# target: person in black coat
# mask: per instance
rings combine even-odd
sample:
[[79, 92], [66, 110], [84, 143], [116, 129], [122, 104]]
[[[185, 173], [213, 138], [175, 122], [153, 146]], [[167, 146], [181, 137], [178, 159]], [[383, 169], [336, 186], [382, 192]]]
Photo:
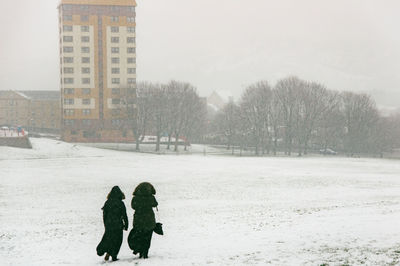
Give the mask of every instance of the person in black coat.
[[150, 183], [145, 182], [138, 185], [133, 193], [133, 197], [131, 203], [131, 207], [135, 210], [134, 214], [133, 225], [133, 237], [130, 241], [130, 246], [132, 247], [134, 255], [138, 253], [141, 255], [139, 257], [144, 259], [148, 258], [148, 252], [150, 247], [152, 235], [154, 229], [156, 225], [155, 216], [152, 208], [159, 206], [154, 196], [156, 192], [154, 188]]
[[122, 200], [125, 199], [125, 196], [118, 186], [114, 186], [108, 196], [103, 208], [103, 220], [105, 228], [105, 232], [101, 241], [97, 247], [97, 254], [102, 257], [106, 252], [105, 260], [107, 261], [111, 255], [113, 261], [116, 261], [122, 243], [123, 235], [123, 230], [128, 230], [128, 220], [126, 212], [126, 208]]

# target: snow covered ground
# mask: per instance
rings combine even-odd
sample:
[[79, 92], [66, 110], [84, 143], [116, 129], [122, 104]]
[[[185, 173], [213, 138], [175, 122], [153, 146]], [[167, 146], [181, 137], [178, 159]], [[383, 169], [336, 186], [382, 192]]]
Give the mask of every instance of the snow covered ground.
[[[331, 265], [397, 265], [400, 259], [400, 161], [394, 160], [331, 158], [250, 158], [192, 155], [165, 156], [105, 150], [68, 144], [48, 139], [32, 139], [33, 150], [0, 147], [0, 265], [244, 265], [319, 265], [325, 263]], [[165, 236], [154, 235], [148, 261], [143, 261], [132, 255], [124, 239], [118, 262], [106, 262], [96, 255], [95, 249], [103, 233], [101, 208], [112, 185], [119, 185], [128, 197], [125, 201], [131, 223], [133, 212], [129, 206], [132, 190], [141, 181], [150, 181], [156, 186], [159, 205], [159, 220], [164, 224]]]

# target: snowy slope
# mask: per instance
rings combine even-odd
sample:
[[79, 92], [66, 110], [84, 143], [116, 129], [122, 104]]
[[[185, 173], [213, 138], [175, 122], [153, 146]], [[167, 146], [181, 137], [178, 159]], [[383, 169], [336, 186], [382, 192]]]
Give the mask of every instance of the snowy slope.
[[[399, 263], [400, 255], [400, 162], [395, 160], [354, 159], [338, 158], [244, 158], [216, 156], [164, 156], [111, 151], [73, 145], [45, 139], [33, 139], [33, 151], [0, 147], [0, 247], [1, 265], [133, 265], [318, 265], [324, 263], [331, 265], [352, 264], [387, 265]], [[160, 206], [159, 220], [164, 223], [165, 236], [154, 235], [148, 261], [143, 261], [132, 255], [124, 239], [119, 257], [121, 261], [105, 263], [96, 254], [95, 249], [103, 233], [101, 208], [107, 194], [113, 185], [119, 185], [128, 197], [125, 201], [131, 224], [133, 212], [129, 206], [132, 192], [135, 186], [146, 179], [155, 185]]]

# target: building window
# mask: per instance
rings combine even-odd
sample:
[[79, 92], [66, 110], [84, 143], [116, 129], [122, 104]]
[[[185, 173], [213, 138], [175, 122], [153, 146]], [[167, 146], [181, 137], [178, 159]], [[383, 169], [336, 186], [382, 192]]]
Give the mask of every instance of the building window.
[[135, 74], [136, 72], [136, 68], [128, 68], [127, 70], [128, 74]]
[[113, 64], [119, 64], [120, 62], [120, 58], [116, 57], [114, 57], [111, 59]]
[[75, 112], [74, 113], [74, 109], [64, 109], [64, 115], [69, 116], [73, 116]]
[[119, 48], [117, 47], [112, 47], [111, 50], [112, 53], [119, 53]]
[[90, 78], [82, 78], [82, 84], [90, 84]]
[[91, 93], [91, 89], [89, 88], [83, 88], [82, 90], [82, 94], [87, 95], [89, 95]]
[[70, 74], [74, 73], [74, 68], [70, 67], [64, 67], [63, 72], [65, 73], [69, 73]]
[[130, 33], [135, 33], [135, 27], [127, 27], [127, 32]]
[[64, 84], [70, 84], [74, 83], [74, 79], [72, 78], [64, 78]]
[[112, 100], [112, 104], [115, 105], [119, 105], [120, 103], [120, 99], [116, 98], [113, 98]]
[[89, 6], [87, 5], [81, 5], [80, 8], [82, 10], [87, 10], [85, 11], [89, 10]]
[[132, 84], [136, 83], [136, 79], [134, 78], [128, 78], [127, 82], [128, 84]]
[[90, 105], [91, 101], [91, 99], [82, 99], [82, 104], [85, 105]]
[[68, 46], [64, 46], [66, 47], [63, 47], [63, 52], [66, 53], [72, 53], [73, 51], [73, 47]]
[[86, 67], [85, 67], [83, 68], [82, 69], [82, 74], [89, 74], [90, 72], [90, 68]]
[[74, 103], [74, 99], [64, 99], [64, 104], [67, 105], [73, 105]]
[[63, 36], [63, 41], [66, 42], [73, 42], [73, 36]]
[[134, 64], [136, 62], [136, 58], [132, 57], [128, 57], [127, 59], [127, 63], [130, 64]]
[[112, 90], [112, 94], [120, 94], [120, 89], [118, 88], [113, 88]]
[[119, 22], [119, 17], [117, 16], [111, 16], [110, 18], [111, 22]]
[[111, 43], [119, 43], [119, 37], [111, 37]]
[[80, 19], [82, 22], [86, 22], [89, 21], [89, 16], [87, 15], [82, 15], [81, 14]]
[[129, 7], [129, 11], [134, 12], [135, 12], [135, 7]]
[[69, 119], [65, 119], [64, 121], [64, 125], [69, 126], [73, 126], [74, 124], [74, 120]]
[[119, 74], [120, 73], [120, 69], [118, 68], [112, 68], [112, 74]]
[[115, 126], [119, 126], [121, 124], [121, 120], [117, 119], [112, 119], [112, 125]]
[[72, 88], [65, 88], [64, 90], [64, 94], [67, 95], [75, 94], [74, 93], [74, 89]]
[[135, 43], [135, 37], [127, 37], [127, 43]]
[[89, 42], [90, 40], [89, 36], [81, 36], [81, 42]]
[[63, 15], [63, 21], [72, 21], [72, 15]]
[[119, 27], [115, 26], [112, 26], [111, 28], [111, 32], [116, 33], [120, 32], [119, 31]]
[[86, 138], [95, 138], [96, 136], [96, 132], [94, 131], [83, 131], [83, 137]]
[[82, 63], [90, 63], [90, 57], [82, 57]]
[[118, 78], [112, 78], [112, 84], [120, 84], [120, 79]]
[[72, 32], [73, 31], [73, 27], [70, 25], [64, 25], [63, 27], [63, 31], [68, 32]]
[[118, 109], [112, 109], [112, 115], [116, 116], [114, 115], [120, 115], [120, 110]]
[[89, 109], [83, 109], [82, 112], [83, 115], [87, 115], [86, 116], [91, 114], [91, 110]]
[[134, 23], [135, 21], [135, 17], [127, 17], [127, 22], [130, 23]]
[[83, 125], [86, 126], [90, 126], [91, 124], [91, 120], [85, 119], [83, 119], [82, 122]]
[[81, 26], [81, 32], [89, 32], [89, 26]]
[[135, 48], [133, 47], [128, 47], [127, 49], [127, 53], [131, 53], [129, 54], [134, 53], [135, 53]]
[[73, 36], [63, 36], [63, 41], [66, 42], [73, 42]]
[[64, 57], [63, 60], [64, 63], [73, 63], [73, 57]]
[[62, 9], [65, 11], [68, 10], [72, 10], [72, 5], [63, 5]]
[[88, 47], [81, 47], [81, 52], [84, 53], [89, 53], [90, 52], [90, 48]]

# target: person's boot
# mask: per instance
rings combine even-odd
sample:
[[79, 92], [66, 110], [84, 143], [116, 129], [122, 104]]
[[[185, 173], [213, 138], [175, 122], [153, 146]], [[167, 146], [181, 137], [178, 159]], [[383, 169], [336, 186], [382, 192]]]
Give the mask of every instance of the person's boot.
[[149, 258], [148, 257], [148, 250], [144, 252], [143, 257], [145, 259]]
[[139, 258], [143, 258], [143, 253], [141, 251], [139, 254]]
[[104, 260], [107, 261], [108, 261], [110, 256], [107, 252], [106, 254]]
[[114, 257], [112, 257], [112, 261], [117, 261], [118, 259], [116, 256]]

